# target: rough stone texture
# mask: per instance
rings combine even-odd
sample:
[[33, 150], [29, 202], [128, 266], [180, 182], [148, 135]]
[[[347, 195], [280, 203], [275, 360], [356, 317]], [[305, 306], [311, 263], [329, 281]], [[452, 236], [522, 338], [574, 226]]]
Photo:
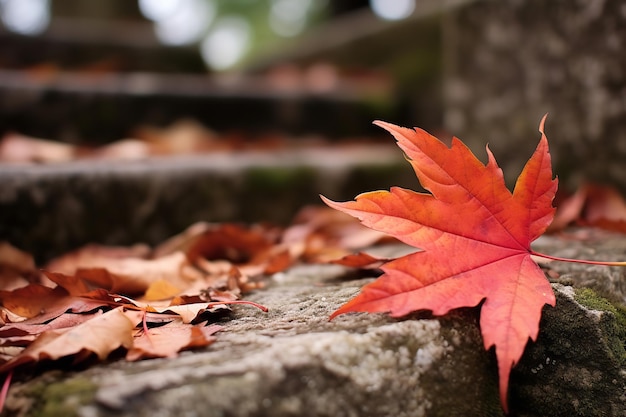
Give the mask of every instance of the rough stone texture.
[[626, 61], [623, 56], [626, 45], [626, 8], [621, 0], [576, 1], [508, 0], [502, 1], [481, 0], [454, 10], [444, 20], [444, 48], [446, 72], [444, 83], [444, 118], [447, 129], [458, 135], [476, 151], [481, 151], [488, 141], [511, 181], [522, 166], [520, 155], [530, 155], [538, 140], [537, 126], [542, 115], [548, 111], [547, 132], [556, 163], [555, 170], [561, 178], [574, 183], [583, 178], [616, 184], [626, 191], [626, 116]]
[[[557, 235], [545, 235], [536, 240], [532, 245], [540, 252], [560, 257], [604, 261], [626, 261], [626, 239], [623, 234], [608, 232], [596, 229], [572, 229], [563, 234]], [[549, 262], [544, 266], [560, 274], [556, 281], [563, 284], [589, 288], [616, 304], [626, 307], [626, 268], [558, 262]]]
[[130, 244], [141, 242], [156, 244], [181, 231], [195, 221], [232, 221], [243, 222], [266, 221], [281, 224], [288, 224], [296, 211], [307, 204], [320, 204], [319, 193], [334, 199], [349, 199], [363, 191], [388, 187], [391, 183], [413, 187], [417, 181], [397, 148], [390, 142], [389, 146], [354, 147], [287, 150], [270, 153], [219, 153], [202, 156], [172, 157], [139, 161], [83, 161], [53, 165], [0, 165], [0, 238], [36, 255], [39, 260], [44, 260], [86, 243]]
[[[372, 278], [360, 278], [336, 266], [302, 266], [274, 276], [269, 287], [247, 297], [269, 307], [269, 313], [238, 307], [232, 317], [222, 321], [227, 330], [219, 333], [218, 341], [205, 350], [185, 353], [175, 359], [128, 363], [116, 361], [77, 371], [53, 371], [13, 384], [7, 404], [8, 415], [32, 416], [75, 415], [86, 417], [165, 416], [387, 416], [502, 416], [497, 389], [497, 372], [493, 351], [484, 351], [478, 327], [477, 309], [462, 309], [439, 319], [420, 313], [398, 320], [379, 314], [354, 314], [341, 316], [328, 323], [328, 315]], [[603, 299], [586, 293], [584, 289], [556, 284], [557, 308], [545, 307], [538, 341], [529, 345], [521, 361], [511, 374], [510, 403], [512, 416], [626, 416], [626, 355], [624, 351], [626, 314]], [[543, 242], [543, 249], [555, 247], [554, 242]], [[599, 280], [603, 272], [593, 272]]]

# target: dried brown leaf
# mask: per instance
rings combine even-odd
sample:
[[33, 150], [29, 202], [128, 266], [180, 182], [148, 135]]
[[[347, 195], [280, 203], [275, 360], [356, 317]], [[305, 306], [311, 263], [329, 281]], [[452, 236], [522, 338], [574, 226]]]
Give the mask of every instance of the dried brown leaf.
[[64, 329], [50, 330], [43, 333], [20, 354], [0, 367], [0, 373], [6, 372], [20, 365], [40, 361], [46, 359], [54, 360], [71, 355], [76, 355], [83, 351], [94, 353], [103, 361], [110, 353], [120, 347], [131, 348], [133, 343], [133, 337], [132, 333], [136, 323], [125, 314], [121, 308], [116, 308], [77, 326]]
[[222, 326], [215, 325], [205, 326], [194, 326], [186, 324], [180, 321], [174, 321], [160, 327], [149, 329], [148, 334], [140, 329], [138, 336], [135, 337], [133, 346], [126, 355], [126, 359], [130, 361], [134, 361], [145, 358], [165, 357], [169, 358], [176, 357], [181, 350], [206, 346], [216, 341], [213, 334], [222, 329]]
[[47, 264], [44, 269], [48, 271], [58, 272], [68, 275], [74, 275], [77, 270], [81, 268], [106, 267], [108, 263], [119, 259], [136, 258], [144, 259], [148, 257], [150, 253], [150, 248], [143, 244], [139, 244], [128, 247], [105, 246], [94, 244], [90, 244], [54, 259]]
[[185, 268], [190, 265], [185, 255], [181, 251], [156, 259], [144, 259], [134, 258], [112, 259], [105, 264], [97, 267], [79, 268], [76, 272], [76, 276], [115, 293], [131, 295], [143, 294], [149, 287], [151, 283], [162, 280], [167, 281], [172, 285], [179, 288], [184, 288], [199, 277], [195, 274], [191, 274], [193, 270]]

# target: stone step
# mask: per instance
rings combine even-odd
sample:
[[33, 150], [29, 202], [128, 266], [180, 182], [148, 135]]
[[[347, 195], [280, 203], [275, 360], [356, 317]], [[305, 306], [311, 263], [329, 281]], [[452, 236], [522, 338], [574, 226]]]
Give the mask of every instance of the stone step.
[[253, 222], [264, 221], [286, 225], [300, 208], [308, 204], [320, 204], [319, 193], [336, 200], [347, 200], [362, 192], [398, 185], [415, 188], [418, 182], [396, 145], [391, 145], [343, 146], [285, 150], [271, 152], [229, 152], [190, 156], [175, 156], [133, 161], [108, 161], [84, 160], [59, 164], [35, 165], [0, 165], [0, 238], [34, 254], [41, 261], [81, 245], [93, 242], [121, 245], [143, 242], [154, 245], [181, 231], [196, 221], [221, 222]]
[[[38, 416], [126, 417], [199, 415], [243, 417], [258, 416], [423, 416], [476, 417], [504, 416], [498, 395], [497, 370], [494, 352], [484, 350], [479, 330], [477, 309], [460, 309], [438, 319], [421, 313], [395, 320], [383, 314], [348, 314], [329, 322], [327, 317], [373, 278], [356, 279], [339, 266], [304, 265], [273, 276], [267, 288], [249, 294], [246, 298], [269, 307], [268, 314], [251, 308], [236, 308], [233, 316], [219, 323], [226, 328], [217, 334], [219, 340], [205, 349], [183, 353], [178, 358], [130, 362], [117, 361], [97, 365], [85, 370], [66, 369], [46, 372], [29, 380], [14, 382], [5, 408], [11, 415]], [[588, 290], [555, 283], [556, 307], [545, 307], [537, 343], [530, 343], [511, 376], [509, 396], [510, 415], [523, 417], [600, 416], [623, 417], [626, 409], [624, 356], [625, 314]], [[571, 279], [606, 280], [606, 273], [585, 265], [582, 270], [571, 270]], [[566, 248], [569, 241], [560, 238], [543, 244], [548, 253]], [[626, 247], [626, 238], [609, 238], [617, 249], [603, 251], [609, 257]]]

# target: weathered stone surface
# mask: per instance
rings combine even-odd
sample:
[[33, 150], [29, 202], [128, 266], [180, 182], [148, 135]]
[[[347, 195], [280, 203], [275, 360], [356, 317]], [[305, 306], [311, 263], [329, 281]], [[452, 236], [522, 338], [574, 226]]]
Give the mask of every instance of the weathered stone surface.
[[219, 222], [224, 221], [246, 222], [263, 221], [286, 224], [303, 205], [319, 203], [319, 193], [335, 199], [348, 199], [365, 190], [388, 187], [390, 183], [411, 186], [417, 181], [398, 150], [391, 142], [388, 146], [352, 147], [286, 150], [273, 152], [219, 153], [202, 156], [171, 157], [137, 161], [83, 161], [54, 165], [0, 165], [0, 238], [34, 254], [41, 261], [82, 245], [95, 242], [126, 245], [141, 242], [156, 244], [181, 231], [195, 221]]
[[[604, 261], [626, 261], [626, 239], [623, 234], [606, 232], [598, 229], [572, 229], [559, 236], [545, 235], [536, 240], [533, 245], [538, 251], [555, 256], [568, 258]], [[557, 282], [567, 285], [572, 285], [578, 288], [585, 287], [593, 289], [602, 296], [626, 308], [626, 268], [613, 266], [614, 267], [558, 262], [551, 262], [543, 265], [559, 274]]]
[[510, 181], [521, 167], [520, 155], [530, 155], [538, 140], [537, 126], [542, 115], [548, 111], [547, 132], [559, 177], [574, 184], [582, 178], [614, 184], [626, 192], [626, 107], [623, 100], [626, 83], [626, 61], [623, 56], [626, 37], [626, 13], [621, 0], [548, 2], [540, 0], [517, 0], [491, 1], [481, 0], [451, 11], [444, 21], [445, 78], [444, 83], [444, 117], [446, 128], [460, 137], [476, 151], [484, 149], [484, 144], [488, 141]]
[[[75, 415], [87, 417], [164, 416], [502, 416], [497, 389], [497, 372], [493, 351], [484, 351], [478, 327], [477, 309], [462, 309], [440, 319], [419, 313], [403, 319], [392, 319], [382, 314], [355, 314], [340, 316], [330, 323], [326, 317], [371, 279], [346, 276], [346, 270], [333, 266], [302, 266], [274, 276], [269, 287], [247, 297], [269, 307], [269, 313], [238, 307], [232, 318], [222, 321], [227, 330], [220, 333], [218, 341], [205, 350], [185, 353], [175, 359], [128, 363], [117, 361], [80, 371], [49, 372], [27, 381], [14, 383], [6, 406], [10, 413], [23, 416]], [[624, 416], [626, 408], [626, 380], [624, 344], [626, 315], [603, 299], [572, 287], [554, 284], [557, 297], [557, 308], [546, 307], [538, 341], [530, 344], [511, 377], [510, 404], [512, 416]]]

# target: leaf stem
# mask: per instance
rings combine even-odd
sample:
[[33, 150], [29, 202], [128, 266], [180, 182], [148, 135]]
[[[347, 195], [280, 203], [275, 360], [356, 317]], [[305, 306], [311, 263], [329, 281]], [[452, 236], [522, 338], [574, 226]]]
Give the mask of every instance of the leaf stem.
[[253, 306], [263, 311], [263, 312], [267, 312], [269, 309], [266, 307], [257, 303], [245, 300], [233, 300], [229, 301], [221, 301], [209, 302], [206, 308], [210, 308], [217, 305], [234, 304], [245, 304]]
[[150, 334], [149, 329], [147, 323], [147, 310], [143, 308], [142, 313], [142, 323], [144, 335], [145, 335], [152, 348], [155, 348], [155, 345], [152, 340]]
[[565, 262], [586, 264], [608, 266], [626, 266], [626, 261], [622, 262], [601, 261], [587, 260], [575, 259], [565, 258], [539, 253], [531, 250], [530, 253], [532, 255], [548, 259]]
[[0, 412], [1, 414], [4, 409], [4, 407], [5, 401], [7, 397], [13, 374], [13, 370], [9, 371], [9, 372], [6, 377], [0, 393]]

